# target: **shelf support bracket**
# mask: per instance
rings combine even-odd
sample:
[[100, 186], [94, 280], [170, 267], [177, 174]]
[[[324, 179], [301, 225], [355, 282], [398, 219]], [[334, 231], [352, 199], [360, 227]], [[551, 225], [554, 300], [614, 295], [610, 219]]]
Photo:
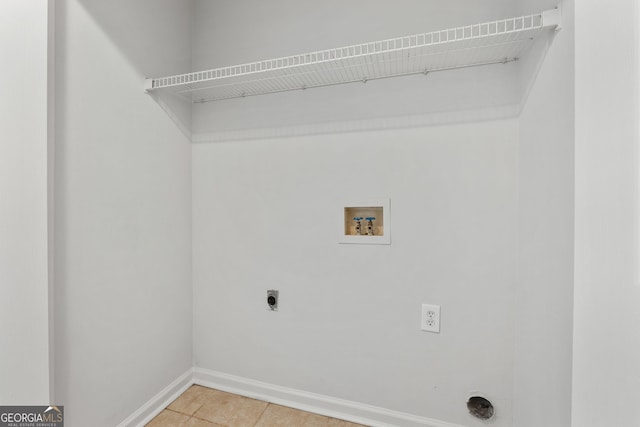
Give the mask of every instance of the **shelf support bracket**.
[[144, 89], [145, 93], [149, 93], [153, 87], [153, 79], [151, 78], [145, 78], [144, 85]]
[[558, 4], [556, 8], [542, 12], [542, 17], [543, 27], [555, 27], [556, 33], [562, 29], [562, 4]]

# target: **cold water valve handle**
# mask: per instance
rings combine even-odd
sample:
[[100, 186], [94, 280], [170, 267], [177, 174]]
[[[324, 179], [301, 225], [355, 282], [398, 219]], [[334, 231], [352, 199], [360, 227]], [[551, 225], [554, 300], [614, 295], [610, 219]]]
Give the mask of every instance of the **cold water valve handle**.
[[373, 222], [371, 222], [377, 218], [373, 217], [367, 217], [366, 220], [368, 221], [367, 224], [367, 235], [372, 236], [374, 235], [373, 228]]
[[356, 235], [361, 235], [361, 220], [364, 218], [362, 217], [354, 217], [353, 219], [355, 222], [355, 229]]

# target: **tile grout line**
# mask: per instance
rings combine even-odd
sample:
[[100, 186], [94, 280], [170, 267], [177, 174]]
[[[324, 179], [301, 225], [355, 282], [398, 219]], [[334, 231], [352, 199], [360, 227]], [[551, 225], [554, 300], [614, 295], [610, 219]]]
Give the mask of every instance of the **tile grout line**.
[[218, 425], [218, 423], [212, 421], [207, 419], [198, 417], [194, 415], [190, 418], [195, 418], [197, 420]]
[[[191, 413], [183, 412], [178, 409], [169, 408], [170, 405], [164, 408], [163, 412], [171, 413], [187, 418], [184, 425], [188, 424], [194, 419], [212, 426], [223, 427], [228, 423], [220, 424], [208, 419], [199, 417], [196, 414], [211, 400], [212, 396], [206, 395], [197, 408]], [[206, 387], [202, 387], [211, 391], [212, 391], [230, 395], [243, 400], [252, 400], [257, 402], [261, 402], [266, 404], [261, 412], [252, 425], [246, 425], [249, 427], [256, 427], [260, 425], [262, 420], [270, 408], [270, 406], [278, 407], [282, 406], [260, 399], [256, 399], [225, 392], [220, 392], [217, 390]], [[292, 410], [298, 413], [304, 414], [304, 419], [305, 423], [308, 420], [312, 413], [284, 406], [284, 407]], [[320, 415], [327, 420], [335, 420], [337, 421], [346, 427], [346, 421], [338, 418]], [[186, 390], [184, 394], [175, 399], [176, 401], [186, 394]], [[191, 401], [190, 403], [200, 403], [197, 401]], [[183, 403], [177, 407], [185, 406], [183, 401]], [[187, 398], [188, 401], [193, 399]], [[246, 421], [250, 421], [248, 418]], [[367, 427], [363, 425], [362, 427]]]
[[193, 418], [200, 419], [202, 419], [195, 416], [198, 411], [206, 404], [206, 403], [207, 402], [203, 403], [199, 406], [197, 410], [195, 410], [191, 416]]
[[195, 414], [204, 406], [206, 402], [204, 403], [203, 403], [191, 414], [171, 409], [167, 406], [164, 410], [172, 412], [177, 414], [182, 415], [188, 416], [187, 423], [192, 419], [195, 418], [196, 420], [203, 421], [210, 423], [212, 422], [203, 418], [198, 417], [197, 418]]
[[269, 402], [266, 402], [267, 404], [254, 424], [254, 426], [253, 427], [257, 426], [261, 419], [262, 418], [269, 407], [270, 406], [273, 404]]

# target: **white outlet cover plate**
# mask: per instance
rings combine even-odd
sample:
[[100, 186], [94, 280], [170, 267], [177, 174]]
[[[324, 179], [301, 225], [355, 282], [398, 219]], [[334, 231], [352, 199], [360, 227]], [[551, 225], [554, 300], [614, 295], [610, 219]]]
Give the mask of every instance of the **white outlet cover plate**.
[[422, 304], [421, 326], [421, 330], [436, 333], [440, 333], [440, 306], [438, 305]]

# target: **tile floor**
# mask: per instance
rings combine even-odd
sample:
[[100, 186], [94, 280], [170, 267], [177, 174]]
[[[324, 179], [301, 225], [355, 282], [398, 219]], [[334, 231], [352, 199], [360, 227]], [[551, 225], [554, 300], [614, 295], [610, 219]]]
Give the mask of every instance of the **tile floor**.
[[193, 385], [182, 394], [148, 424], [147, 427], [273, 427], [277, 426], [296, 427], [356, 427], [361, 425], [269, 403], [240, 396], [196, 385]]

